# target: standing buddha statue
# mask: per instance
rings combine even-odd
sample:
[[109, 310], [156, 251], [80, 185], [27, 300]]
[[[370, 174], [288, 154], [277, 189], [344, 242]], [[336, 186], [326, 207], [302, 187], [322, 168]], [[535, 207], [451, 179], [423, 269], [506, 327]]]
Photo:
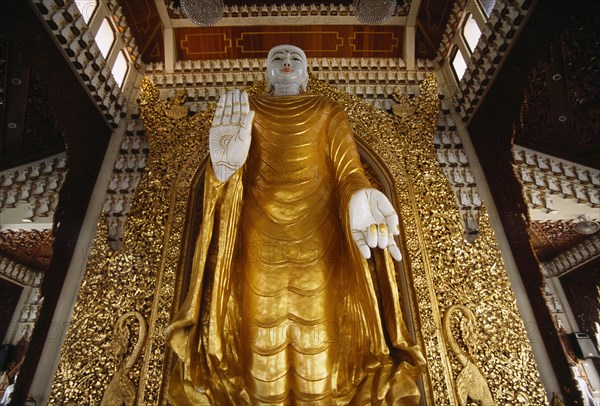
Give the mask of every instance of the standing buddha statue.
[[[267, 70], [268, 95], [248, 97], [247, 92], [233, 91], [220, 97], [209, 136], [210, 164], [206, 167], [202, 224], [196, 244], [189, 293], [166, 331], [167, 340], [178, 359], [170, 379], [168, 397], [176, 405], [202, 404], [233, 405], [249, 404], [272, 405], [303, 404], [374, 404], [415, 405], [420, 401], [416, 380], [423, 357], [418, 347], [412, 345], [402, 318], [392, 259], [402, 260], [395, 238], [399, 233], [399, 218], [384, 193], [372, 188], [362, 169], [353, 134], [343, 107], [323, 96], [305, 93], [308, 80], [307, 59], [301, 48], [283, 44], [268, 52]], [[383, 248], [384, 264], [371, 273], [367, 260], [375, 247]]]

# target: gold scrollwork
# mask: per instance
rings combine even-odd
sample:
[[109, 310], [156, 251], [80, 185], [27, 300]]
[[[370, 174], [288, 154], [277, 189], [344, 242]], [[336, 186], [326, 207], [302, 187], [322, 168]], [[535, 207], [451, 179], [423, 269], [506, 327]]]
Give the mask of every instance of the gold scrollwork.
[[[115, 361], [118, 366], [115, 374], [107, 386], [101, 402], [101, 406], [121, 406], [124, 404], [127, 406], [134, 405], [136, 393], [136, 388], [129, 377], [129, 373], [140, 355], [146, 339], [147, 333], [147, 328], [145, 320], [140, 313], [131, 310], [120, 317], [115, 324], [113, 346], [113, 354]], [[132, 317], [136, 318], [139, 326], [137, 342], [131, 354], [125, 360], [125, 356], [130, 343], [130, 332], [126, 324], [127, 319]]]
[[469, 398], [474, 401], [480, 402], [482, 406], [495, 406], [497, 405], [493, 398], [487, 382], [479, 369], [467, 352], [460, 347], [452, 331], [452, 318], [454, 314], [460, 313], [464, 316], [460, 324], [460, 330], [464, 343], [471, 352], [476, 346], [475, 332], [474, 330], [476, 319], [472, 311], [466, 306], [457, 304], [450, 307], [444, 316], [443, 323], [445, 338], [452, 351], [458, 359], [463, 368], [456, 379], [455, 383], [458, 394], [458, 399], [461, 406], [467, 405], [467, 399]]
[[187, 93], [185, 89], [179, 89], [176, 94], [170, 102], [170, 106], [165, 112], [165, 116], [172, 119], [177, 120], [182, 119], [188, 115], [189, 108], [183, 105], [187, 97], [186, 94]]

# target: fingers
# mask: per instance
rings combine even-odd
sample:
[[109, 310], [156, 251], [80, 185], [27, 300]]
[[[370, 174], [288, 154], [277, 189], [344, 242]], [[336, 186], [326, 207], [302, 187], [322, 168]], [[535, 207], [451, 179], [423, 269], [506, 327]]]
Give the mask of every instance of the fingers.
[[378, 247], [382, 249], [388, 246], [388, 228], [386, 224], [380, 224], [378, 227], [377, 240], [378, 238]]
[[390, 245], [388, 246], [388, 250], [391, 255], [395, 260], [399, 262], [402, 260], [402, 256], [400, 251], [396, 244], [392, 245]]
[[220, 97], [218, 102], [214, 117], [212, 123], [213, 126], [217, 126], [221, 124], [224, 109], [226, 100], [226, 95], [224, 92]]
[[[376, 225], [372, 225], [367, 231], [355, 230], [352, 231], [352, 236], [362, 256], [368, 260], [371, 256], [370, 248], [373, 248], [377, 246], [380, 248], [387, 248], [392, 257], [397, 261], [402, 261], [402, 255], [397, 245], [392, 233], [384, 223], [378, 227]], [[373, 228], [375, 229], [376, 241], [375, 245], [370, 245], [367, 238], [372, 234], [371, 232]], [[382, 237], [382, 233], [386, 233], [384, 237]]]
[[399, 221], [398, 215], [394, 212], [394, 213], [387, 217], [387, 224], [389, 231], [392, 235], [398, 236], [400, 234]]
[[389, 252], [393, 258], [397, 261], [401, 261], [402, 260], [402, 256], [400, 251], [392, 234], [389, 230], [388, 237], [388, 243], [387, 247]]
[[382, 249], [388, 246], [388, 233], [389, 233], [387, 225], [382, 223], [378, 225], [376, 224], [371, 224], [364, 232], [364, 236], [366, 240], [367, 245], [372, 248], [378, 247]]
[[238, 90], [234, 90], [233, 92], [232, 103], [232, 110], [231, 123], [234, 124], [239, 124], [240, 122], [241, 113], [240, 98], [240, 91]]
[[246, 129], [250, 129], [252, 125], [253, 117], [254, 119], [254, 111], [250, 111], [245, 117], [242, 122], [242, 127]]
[[378, 228], [376, 224], [371, 224], [368, 228], [365, 233], [366, 242], [369, 247], [373, 248], [377, 246], [378, 238]]
[[224, 107], [223, 116], [221, 122], [222, 125], [227, 125], [231, 123], [232, 112], [233, 106], [233, 92], [228, 92], [226, 96], [225, 106]]
[[249, 107], [248, 96], [247, 92], [240, 92], [238, 88], [234, 90], [224, 93], [220, 96], [212, 123], [213, 126], [234, 124], [235, 125], [240, 124], [244, 127], [247, 122], [252, 122], [252, 118], [247, 119], [247, 115], [251, 112]]
[[254, 116], [254, 111], [250, 111], [247, 115], [242, 117], [240, 125], [240, 130], [237, 134], [237, 136], [241, 141], [249, 143], [251, 132], [252, 123]]
[[[352, 236], [362, 256], [368, 260], [371, 256], [370, 248], [373, 248], [377, 246], [380, 248], [387, 248], [392, 257], [397, 261], [402, 261], [402, 255], [397, 245], [392, 233], [385, 224], [382, 224], [378, 227], [374, 224], [364, 231], [360, 230], [352, 230]], [[369, 238], [371, 238], [371, 234], [375, 234], [376, 238], [376, 243], [372, 245], [369, 242]], [[374, 228], [375, 233], [371, 233]]]
[[381, 194], [381, 198], [377, 199], [377, 209], [380, 214], [384, 217], [390, 232], [394, 235], [399, 235], [400, 232], [399, 227], [399, 218], [392, 205], [385, 195]]
[[363, 232], [359, 230], [353, 230], [352, 232], [352, 236], [361, 254], [364, 258], [369, 259], [371, 255], [370, 249], [366, 242], [365, 237]]
[[247, 115], [250, 111], [249, 104], [248, 95], [246, 91], [243, 91], [240, 97], [241, 111], [242, 116], [243, 115]]

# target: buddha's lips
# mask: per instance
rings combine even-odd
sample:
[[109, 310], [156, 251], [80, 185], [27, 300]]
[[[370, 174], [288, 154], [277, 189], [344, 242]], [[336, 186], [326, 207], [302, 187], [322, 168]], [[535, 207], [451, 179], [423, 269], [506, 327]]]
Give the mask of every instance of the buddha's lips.
[[282, 72], [289, 73], [293, 71], [291, 67], [283, 67], [281, 70]]

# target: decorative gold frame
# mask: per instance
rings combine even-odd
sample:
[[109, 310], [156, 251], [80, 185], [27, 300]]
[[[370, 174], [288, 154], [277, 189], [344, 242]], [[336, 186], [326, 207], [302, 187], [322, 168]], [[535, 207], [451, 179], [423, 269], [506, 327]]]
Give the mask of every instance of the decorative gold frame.
[[[420, 96], [401, 100], [414, 114], [402, 119], [377, 110], [357, 98], [316, 80], [310, 79], [309, 92], [323, 94], [342, 103], [347, 111], [363, 157], [388, 187], [402, 221], [401, 246], [404, 259], [401, 283], [409, 328], [424, 351], [428, 365], [422, 376], [423, 405], [462, 405], [466, 387], [488, 387], [493, 401], [498, 405], [527, 403], [539, 405], [547, 403], [529, 343], [487, 214], [482, 209], [479, 238], [472, 245], [465, 241], [457, 204], [437, 161], [432, 139], [438, 112], [438, 96], [435, 78], [431, 75], [421, 84]], [[124, 357], [131, 356], [136, 339], [131, 344], [121, 336], [113, 338], [113, 326], [124, 313], [136, 312], [142, 316], [148, 327], [144, 348], [139, 359], [124, 377], [135, 383], [137, 404], [166, 404], [164, 393], [173, 357], [165, 346], [163, 332], [180, 300], [182, 281], [178, 271], [185, 249], [185, 224], [195, 181], [206, 162], [208, 133], [213, 109], [189, 117], [182, 113], [181, 99], [161, 100], [157, 88], [148, 80], [143, 80], [140, 109], [150, 144], [146, 173], [136, 192], [121, 248], [115, 252], [106, 243], [106, 227], [102, 218], [62, 351], [62, 359], [53, 384], [50, 403], [96, 404], [100, 401], [113, 377], [123, 373], [122, 357], [110, 354], [110, 342], [123, 342], [128, 349]], [[121, 320], [134, 334], [142, 324]], [[444, 314], [459, 305], [464, 312], [455, 311], [447, 317], [444, 331]], [[251, 94], [261, 92], [265, 84], [258, 84], [248, 90]], [[466, 366], [481, 376], [464, 378]], [[107, 398], [119, 399], [120, 393], [106, 393]], [[469, 393], [470, 401], [478, 401], [476, 394]]]

